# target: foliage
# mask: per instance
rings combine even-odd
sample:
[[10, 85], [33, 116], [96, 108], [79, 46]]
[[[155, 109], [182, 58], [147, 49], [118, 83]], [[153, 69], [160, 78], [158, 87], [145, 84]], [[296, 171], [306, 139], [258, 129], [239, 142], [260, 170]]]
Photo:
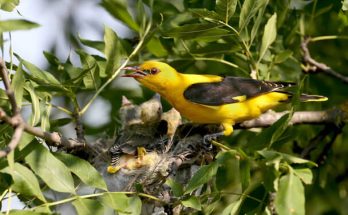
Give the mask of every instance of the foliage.
[[[155, 59], [168, 62], [180, 71], [250, 77], [266, 80], [303, 81], [304, 86], [298, 90], [329, 96], [329, 102], [321, 104], [290, 104], [286, 109], [325, 109], [341, 104], [347, 100], [348, 86], [338, 80], [321, 74], [304, 75], [302, 70], [306, 65], [302, 64], [301, 43], [305, 36], [312, 36], [311, 48], [312, 56], [347, 76], [348, 56], [345, 51], [348, 28], [347, 3], [339, 1], [239, 0], [189, 0], [167, 1], [137, 0], [134, 5], [124, 0], [102, 0], [100, 4], [116, 20], [120, 21], [131, 30], [135, 38], [120, 38], [112, 28], [104, 27], [104, 41], [92, 41], [87, 38], [77, 38], [80, 46], [75, 50], [81, 60], [81, 66], [73, 65], [69, 59], [61, 61], [51, 52], [44, 52], [49, 66], [45, 71], [17, 55], [18, 65], [11, 61], [8, 65], [14, 72], [11, 78], [17, 104], [22, 108], [30, 106], [28, 124], [40, 127], [46, 131], [56, 131], [65, 125], [76, 120], [76, 115], [83, 116], [98, 96], [106, 99], [112, 106], [112, 114], [117, 113], [122, 95], [130, 92], [110, 87], [110, 83], [115, 80], [125, 65], [138, 64], [146, 60]], [[195, 212], [207, 214], [272, 214], [274, 210], [281, 214], [322, 214], [326, 213], [341, 214], [347, 211], [348, 165], [345, 155], [347, 151], [348, 132], [345, 126], [338, 137], [330, 135], [320, 136], [328, 128], [321, 125], [310, 125], [288, 126], [289, 114], [264, 131], [237, 131], [223, 142], [231, 149], [219, 153], [214, 161], [201, 167], [185, 186], [170, 180], [166, 181], [179, 203]], [[16, 150], [0, 160], [0, 187], [1, 199], [13, 191], [27, 206], [25, 214], [53, 214], [57, 205], [72, 203], [78, 214], [103, 214], [104, 208], [111, 208], [122, 214], [140, 214], [141, 206], [145, 199], [158, 199], [142, 193], [109, 192], [102, 176], [84, 159], [47, 147], [42, 139], [25, 133]], [[0, 31], [4, 34], [11, 31], [31, 29], [40, 26], [27, 20], [0, 20]], [[86, 125], [86, 134], [100, 136], [103, 130], [112, 137], [118, 120], [111, 116], [109, 124], [96, 129]], [[3, 148], [11, 139], [12, 129], [3, 122], [0, 126], [0, 144]], [[0, 2], [1, 10], [13, 11], [20, 1], [4, 0]], [[76, 190], [81, 183], [99, 191], [92, 194], [80, 195]], [[0, 106], [7, 111], [11, 108], [5, 91], [0, 89]], [[49, 192], [66, 193], [65, 197], [56, 200]], [[101, 55], [90, 55], [84, 47], [94, 48]], [[57, 112], [63, 112], [65, 117], [55, 119], [51, 116]], [[59, 105], [52, 104], [57, 97], [65, 102]], [[302, 154], [308, 147], [312, 147], [309, 154]], [[12, 210], [9, 214], [18, 214], [23, 212]]]

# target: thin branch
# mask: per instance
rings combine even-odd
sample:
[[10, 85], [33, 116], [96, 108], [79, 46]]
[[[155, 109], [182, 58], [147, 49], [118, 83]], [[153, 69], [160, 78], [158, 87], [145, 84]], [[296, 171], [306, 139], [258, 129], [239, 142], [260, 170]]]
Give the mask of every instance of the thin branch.
[[[16, 102], [15, 96], [13, 91], [11, 88], [10, 80], [8, 76], [8, 71], [3, 60], [1, 58], [0, 61], [0, 74], [5, 87], [6, 93], [8, 97], [11, 104], [12, 110], [12, 118], [10, 118], [14, 125], [13, 126], [15, 129], [10, 142], [4, 150], [0, 150], [0, 157], [2, 157], [6, 156], [13, 150], [17, 147], [21, 138], [23, 131], [24, 128], [22, 123], [23, 121], [21, 114], [20, 116], [20, 111]], [[5, 112], [1, 113], [0, 112], [0, 116], [5, 115], [6, 116]]]
[[6, 93], [8, 97], [12, 107], [12, 115], [14, 116], [19, 113], [19, 109], [16, 102], [13, 90], [11, 88], [10, 80], [8, 76], [8, 71], [3, 60], [1, 58], [0, 60], [0, 74], [5, 87]]
[[81, 121], [80, 114], [77, 112], [73, 114], [74, 118], [75, 118], [75, 122], [76, 126], [75, 127], [77, 139], [81, 142], [86, 142], [84, 129], [83, 126], [83, 125]]
[[[294, 113], [292, 119], [290, 120], [290, 124], [320, 124], [335, 123], [347, 119], [348, 115], [345, 111], [337, 108], [338, 109], [332, 109], [324, 111], [299, 111]], [[247, 129], [249, 128], [266, 127], [270, 126], [278, 120], [283, 116], [288, 113], [288, 111], [280, 112], [269, 111], [257, 118], [240, 123], [236, 127]]]
[[[46, 140], [48, 145], [56, 146], [57, 147], [74, 148], [81, 147], [85, 146], [85, 143], [80, 141], [68, 138], [62, 136], [57, 132], [49, 133], [51, 132], [46, 132], [39, 128], [33, 127], [21, 120], [16, 120], [16, 118], [12, 118], [8, 116], [4, 110], [0, 108], [0, 120], [4, 121], [5, 122], [11, 126], [15, 128], [22, 127], [24, 131], [35, 136], [43, 139]], [[3, 150], [8, 152], [8, 149]], [[1, 158], [2, 156], [2, 152], [0, 156]]]
[[[24, 128], [22, 123], [21, 123], [17, 125], [13, 134], [11, 140], [5, 149], [0, 151], [0, 157], [4, 157], [6, 156], [17, 147], [18, 144], [23, 133]], [[17, 116], [19, 116], [18, 114]]]
[[342, 133], [342, 126], [344, 125], [338, 126], [334, 125], [330, 124], [332, 125], [326, 125], [326, 129], [328, 129], [331, 131], [332, 135], [332, 136], [329, 141], [325, 144], [321, 152], [316, 160], [316, 163], [323, 165], [325, 162], [327, 158], [331, 148], [335, 141], [338, 135]]
[[311, 57], [310, 52], [308, 48], [308, 44], [312, 41], [310, 37], [308, 37], [304, 39], [301, 44], [301, 48], [303, 52], [303, 58], [305, 63], [307, 63], [310, 67], [304, 71], [308, 72], [322, 72], [326, 74], [330, 75], [341, 80], [342, 81], [346, 83], [348, 83], [348, 77], [345, 76], [337, 72], [330, 67], [323, 63], [321, 63], [315, 60]]
[[80, 115], [84, 114], [99, 95], [104, 89], [109, 84], [115, 79], [122, 69], [123, 68], [128, 64], [131, 59], [132, 58], [139, 52], [143, 45], [145, 41], [146, 37], [149, 33], [151, 29], [152, 23], [153, 22], [150, 22], [144, 32], [144, 34], [132, 52], [119, 67], [116, 71], [114, 71], [110, 78], [100, 87], [87, 104], [81, 109], [79, 113]]
[[0, 74], [5, 87], [6, 93], [8, 97], [11, 104], [12, 110], [12, 117], [8, 116], [4, 110], [0, 107], [0, 120], [5, 122], [14, 128], [14, 132], [12, 136], [11, 140], [5, 149], [0, 150], [0, 157], [6, 156], [12, 151], [16, 148], [20, 141], [22, 135], [24, 131], [37, 137], [44, 139], [48, 145], [59, 147], [72, 148], [85, 147], [85, 141], [83, 137], [83, 141], [78, 134], [77, 140], [67, 138], [63, 136], [56, 132], [50, 133], [42, 130], [38, 128], [33, 127], [25, 123], [20, 113], [20, 110], [16, 102], [14, 93], [11, 88], [11, 84], [8, 75], [8, 71], [3, 60], [0, 58]]

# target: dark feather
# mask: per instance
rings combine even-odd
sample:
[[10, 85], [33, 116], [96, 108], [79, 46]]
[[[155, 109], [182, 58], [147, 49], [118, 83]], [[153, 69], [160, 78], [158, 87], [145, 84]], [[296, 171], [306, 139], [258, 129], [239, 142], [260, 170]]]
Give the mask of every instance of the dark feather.
[[190, 86], [185, 90], [184, 95], [185, 98], [190, 101], [201, 104], [215, 106], [226, 104], [239, 102], [239, 100], [233, 98], [240, 96], [246, 96], [247, 99], [269, 92], [276, 91], [283, 88], [290, 87], [295, 85], [295, 83], [287, 82], [279, 82], [261, 81], [252, 79], [237, 77], [225, 77], [221, 82], [201, 83], [197, 83]]

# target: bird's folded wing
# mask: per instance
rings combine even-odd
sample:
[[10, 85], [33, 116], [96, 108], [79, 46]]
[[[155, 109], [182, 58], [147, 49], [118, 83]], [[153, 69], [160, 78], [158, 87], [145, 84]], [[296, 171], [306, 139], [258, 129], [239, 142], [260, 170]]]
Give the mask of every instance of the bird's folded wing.
[[214, 106], [245, 101], [246, 99], [258, 96], [269, 92], [276, 91], [283, 88], [288, 87], [295, 85], [295, 83], [285, 82], [275, 82], [261, 81], [252, 79], [237, 77], [225, 77], [222, 81], [218, 82], [210, 82], [198, 83], [190, 85], [184, 92], [184, 97], [188, 100], [195, 103], [206, 105]]

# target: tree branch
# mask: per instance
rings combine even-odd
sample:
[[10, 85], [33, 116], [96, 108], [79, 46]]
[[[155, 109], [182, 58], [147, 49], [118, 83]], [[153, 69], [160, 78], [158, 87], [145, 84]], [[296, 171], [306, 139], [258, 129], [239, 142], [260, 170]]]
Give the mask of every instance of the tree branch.
[[[16, 102], [14, 93], [11, 87], [10, 81], [8, 75], [8, 71], [3, 60], [1, 58], [0, 61], [0, 75], [4, 84], [6, 93], [8, 97], [11, 104], [12, 110], [12, 116], [11, 121], [15, 122], [13, 127], [15, 128], [15, 129], [10, 142], [5, 149], [0, 151], [0, 157], [2, 157], [7, 156], [10, 152], [16, 148], [21, 138], [24, 129], [22, 124], [23, 120]], [[0, 116], [4, 115], [5, 112], [4, 112], [0, 114]]]
[[[16, 118], [10, 117], [6, 114], [4, 110], [0, 108], [0, 120], [4, 121], [5, 122], [11, 126], [15, 128], [20, 127], [22, 127], [24, 131], [35, 136], [43, 139], [46, 140], [48, 145], [59, 147], [72, 148], [82, 147], [86, 144], [83, 142], [62, 136], [57, 132], [49, 133], [51, 132], [46, 132], [42, 130], [39, 128], [33, 127], [21, 120], [17, 120]], [[13, 147], [12, 150], [14, 149]]]
[[309, 37], [308, 37], [304, 39], [301, 44], [301, 48], [303, 52], [303, 59], [305, 63], [307, 63], [310, 67], [304, 71], [308, 72], [322, 72], [331, 76], [337, 78], [346, 83], [348, 83], [348, 77], [345, 76], [337, 72], [325, 64], [323, 63], [321, 63], [313, 59], [310, 54], [308, 47], [309, 42], [311, 42], [311, 38]]
[[58, 147], [75, 148], [85, 146], [85, 141], [69, 139], [60, 135], [59, 133], [55, 132], [52, 133], [46, 132], [38, 128], [33, 127], [25, 123], [20, 113], [20, 110], [16, 102], [14, 93], [11, 87], [10, 80], [8, 76], [8, 72], [4, 62], [1, 58], [0, 61], [0, 75], [4, 84], [7, 95], [11, 104], [12, 110], [12, 117], [9, 117], [4, 110], [0, 107], [0, 120], [4, 121], [10, 125], [15, 129], [10, 142], [4, 150], [0, 150], [0, 157], [7, 156], [10, 152], [16, 148], [21, 138], [23, 131], [25, 131], [37, 137], [42, 138], [47, 141], [47, 144]]
[[[294, 113], [292, 119], [290, 120], [290, 124], [321, 124], [334, 123], [348, 119], [348, 113], [342, 109], [336, 108], [337, 109], [332, 109], [324, 111], [299, 111]], [[266, 127], [270, 126], [279, 119], [283, 116], [288, 113], [288, 111], [280, 112], [268, 111], [257, 118], [243, 122], [237, 125], [236, 128], [240, 128], [244, 129], [260, 127]]]
[[[0, 158], [3, 157], [7, 156], [10, 152], [14, 150], [18, 144], [22, 135], [24, 128], [22, 123], [19, 123], [15, 128], [15, 130], [13, 134], [10, 142], [5, 149], [0, 151]], [[20, 115], [16, 115], [18, 119], [18, 121], [21, 121], [21, 117], [18, 116]]]
[[12, 110], [12, 115], [14, 116], [17, 114], [19, 114], [19, 109], [16, 102], [13, 90], [11, 88], [10, 79], [9, 81], [8, 73], [7, 69], [3, 60], [1, 58], [0, 60], [0, 75], [3, 81], [5, 87], [6, 93], [8, 97], [11, 104]]

